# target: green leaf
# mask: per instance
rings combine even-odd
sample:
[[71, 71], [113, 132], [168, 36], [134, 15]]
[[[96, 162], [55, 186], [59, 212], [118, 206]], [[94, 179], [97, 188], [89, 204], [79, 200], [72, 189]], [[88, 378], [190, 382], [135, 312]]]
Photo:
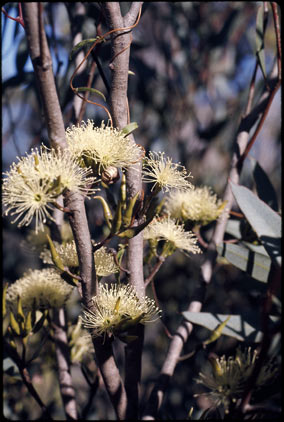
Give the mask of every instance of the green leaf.
[[[95, 37], [97, 38], [94, 38], [83, 40], [74, 46], [71, 51], [69, 56], [69, 60], [71, 60], [74, 54], [80, 50], [85, 47], [90, 48], [96, 41], [100, 39], [100, 37]], [[103, 42], [103, 39], [102, 40]]]
[[[246, 315], [231, 315], [215, 314], [204, 312], [182, 312], [184, 318], [191, 323], [199, 325], [213, 331], [230, 316], [230, 318], [222, 331], [222, 334], [232, 337], [240, 341], [256, 342], [260, 342], [262, 337], [261, 326], [261, 316], [255, 312], [247, 312]], [[273, 324], [280, 319], [274, 316], [269, 316], [270, 323]]]
[[252, 277], [257, 280], [263, 282], [267, 282], [270, 271], [271, 265], [271, 261], [269, 257], [265, 252], [265, 249], [260, 245], [259, 249], [256, 245], [254, 250], [251, 248], [246, 248], [240, 244], [226, 243], [221, 244], [217, 245], [217, 250], [220, 256], [224, 257], [232, 264], [241, 270], [246, 272]]
[[129, 135], [131, 133], [136, 129], [138, 128], [138, 124], [135, 122], [133, 122], [129, 124], [124, 127], [121, 131], [121, 132], [125, 137]]
[[279, 266], [281, 266], [281, 217], [247, 188], [230, 182], [233, 194], [241, 210], [256, 233], [262, 244], [273, 261]]
[[253, 175], [256, 187], [257, 193], [260, 199], [264, 201], [268, 205], [276, 212], [279, 210], [276, 192], [266, 173], [256, 160], [252, 157], [249, 157], [251, 163]]
[[87, 87], [77, 87], [79, 88], [75, 88], [74, 91], [79, 92], [83, 92], [87, 91], [93, 93], [94, 93], [102, 97], [105, 102], [106, 102], [106, 98], [104, 94], [100, 91], [96, 89]]
[[262, 73], [263, 73], [263, 77], [266, 79], [265, 61], [264, 46], [264, 34], [265, 30], [264, 25], [264, 4], [262, 4], [259, 8], [257, 13], [256, 24], [256, 54], [258, 58]]

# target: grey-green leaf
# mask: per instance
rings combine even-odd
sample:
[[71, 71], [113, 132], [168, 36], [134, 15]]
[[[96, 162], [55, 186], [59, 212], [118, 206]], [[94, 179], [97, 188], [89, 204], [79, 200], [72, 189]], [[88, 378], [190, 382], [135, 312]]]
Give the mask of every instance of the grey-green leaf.
[[279, 266], [281, 266], [281, 217], [247, 188], [230, 182], [233, 194], [241, 210], [256, 233], [262, 244], [273, 261]]
[[[261, 317], [256, 313], [248, 313], [245, 315], [231, 315], [229, 320], [223, 329], [222, 334], [232, 337], [240, 341], [256, 342], [260, 342], [262, 337], [261, 326]], [[214, 331], [220, 323], [224, 322], [229, 315], [218, 314], [214, 314], [206, 312], [183, 312], [182, 314], [187, 321], [204, 327], [212, 331]], [[273, 324], [280, 319], [274, 316], [269, 316], [270, 323]]]
[[74, 54], [83, 48], [86, 47], [90, 48], [92, 44], [93, 44], [101, 37], [97, 37], [95, 38], [94, 38], [83, 40], [77, 44], [73, 47], [70, 53], [69, 58], [71, 60]]
[[266, 78], [265, 62], [264, 45], [264, 34], [265, 30], [264, 25], [264, 4], [262, 4], [259, 8], [257, 13], [256, 24], [256, 53], [258, 57], [261, 70], [263, 74], [264, 78]]
[[94, 93], [101, 96], [106, 103], [106, 99], [103, 93], [100, 91], [94, 88], [86, 87], [79, 87], [74, 89], [76, 90], [74, 91], [79, 92], [83, 92], [87, 91], [93, 93]]
[[124, 127], [121, 131], [121, 132], [124, 136], [128, 136], [131, 133], [136, 129], [138, 128], [138, 124], [135, 122], [133, 122], [129, 124]]
[[271, 264], [271, 260], [261, 245], [257, 246], [246, 243], [246, 246], [251, 245], [251, 247], [245, 247], [240, 244], [227, 243], [223, 243], [217, 246], [217, 250], [219, 254], [227, 259], [228, 261], [241, 270], [246, 272], [252, 277], [257, 280], [263, 282], [267, 282], [270, 271]]
[[278, 207], [278, 202], [276, 192], [265, 171], [253, 157], [249, 157], [250, 163], [251, 161], [252, 171], [258, 196], [262, 200], [268, 205], [275, 211], [277, 212], [279, 208]]

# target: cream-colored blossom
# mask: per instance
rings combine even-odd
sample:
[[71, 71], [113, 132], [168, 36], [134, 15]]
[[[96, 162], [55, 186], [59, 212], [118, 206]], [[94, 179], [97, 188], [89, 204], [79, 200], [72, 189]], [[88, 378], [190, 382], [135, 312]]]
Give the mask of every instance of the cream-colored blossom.
[[182, 250], [186, 252], [190, 252], [194, 254], [201, 253], [200, 249], [197, 245], [197, 238], [195, 234], [184, 230], [184, 225], [173, 219], [169, 215], [163, 218], [154, 218], [152, 222], [144, 229], [143, 234], [145, 240], [164, 240], [171, 245], [169, 245], [172, 253], [176, 248]]
[[98, 276], [105, 277], [111, 275], [111, 274], [119, 272], [119, 268], [115, 262], [113, 254], [107, 251], [107, 248], [103, 246], [94, 253], [94, 257], [95, 263], [96, 273]]
[[149, 183], [153, 183], [152, 192], [155, 188], [164, 191], [168, 191], [173, 188], [184, 190], [192, 189], [192, 185], [187, 179], [192, 176], [186, 171], [185, 167], [178, 163], [173, 163], [171, 158], [165, 156], [164, 152], [155, 152], [149, 151], [149, 157], [144, 158], [143, 162], [142, 181]]
[[166, 200], [165, 205], [166, 212], [172, 216], [170, 217], [185, 220], [190, 220], [205, 225], [212, 221], [216, 220], [223, 211], [222, 203], [207, 185], [203, 187], [197, 188], [196, 187], [191, 190], [183, 191], [177, 190], [170, 192], [170, 193]]
[[93, 343], [90, 335], [88, 331], [82, 328], [82, 321], [79, 317], [76, 326], [70, 326], [68, 329], [68, 335], [70, 339], [69, 345], [71, 349], [70, 353], [71, 361], [74, 362], [81, 362], [85, 356], [90, 355], [90, 353], [94, 353]]
[[37, 270], [30, 270], [27, 272], [7, 289], [7, 302], [12, 307], [16, 306], [18, 296], [21, 297], [23, 309], [27, 311], [32, 309], [35, 302], [35, 309], [58, 308], [62, 307], [68, 298], [74, 288], [64, 281], [61, 277], [59, 272], [51, 267], [47, 269]]
[[50, 182], [45, 180], [24, 177], [17, 171], [17, 167], [14, 163], [3, 182], [3, 188], [2, 193], [3, 203], [5, 207], [5, 214], [17, 215], [15, 219], [12, 222], [14, 223], [18, 221], [18, 227], [29, 225], [35, 216], [35, 231], [42, 230], [47, 218], [53, 220], [50, 212], [53, 208], [52, 204], [56, 198], [54, 192], [50, 191]]
[[95, 162], [98, 166], [98, 170], [99, 174], [108, 167], [126, 168], [132, 165], [141, 159], [143, 155], [143, 149], [117, 129], [106, 125], [102, 122], [100, 127], [94, 127], [94, 122], [88, 119], [87, 123], [83, 122], [80, 127], [73, 126], [66, 129], [66, 137], [71, 153], [76, 157], [87, 157]]
[[[71, 267], [78, 267], [79, 265], [78, 257], [77, 255], [75, 241], [73, 241], [66, 243], [61, 244], [55, 241], [53, 243], [58, 254], [64, 266]], [[45, 248], [40, 254], [40, 258], [41, 258], [44, 264], [53, 264], [53, 262], [50, 249], [49, 248]]]
[[72, 190], [73, 192], [94, 193], [95, 189], [91, 189], [91, 185], [95, 182], [95, 178], [90, 176], [91, 169], [81, 168], [67, 150], [61, 151], [49, 150], [42, 146], [39, 152], [36, 148], [32, 153], [18, 159], [18, 164], [14, 163], [10, 166], [10, 170], [4, 173], [5, 177], [3, 183], [3, 202], [6, 209], [6, 214], [10, 213], [17, 216], [13, 222], [19, 221], [18, 226], [29, 225], [35, 216], [35, 231], [42, 230], [47, 218], [52, 219], [50, 212], [53, 208], [52, 204], [55, 202], [57, 197], [66, 189]]
[[77, 192], [93, 194], [97, 189], [91, 189], [91, 187], [96, 180], [96, 177], [91, 176], [92, 172], [91, 168], [84, 168], [80, 167], [77, 160], [73, 157], [68, 149], [59, 149], [55, 151], [54, 149], [48, 149], [42, 145], [39, 153], [37, 149], [33, 151], [33, 156], [37, 156], [36, 158], [37, 162], [34, 166], [35, 171], [41, 178], [57, 182], [62, 190], [67, 189], [73, 192]]
[[[212, 373], [210, 374], [199, 373], [199, 377], [196, 382], [203, 385], [212, 391], [198, 394], [194, 396], [204, 395], [211, 399], [216, 407], [223, 405], [226, 413], [228, 412], [232, 403], [236, 403], [237, 399], [243, 396], [249, 378], [253, 372], [258, 355], [256, 350], [252, 351], [250, 347], [244, 351], [237, 347], [236, 355], [235, 357], [231, 356], [227, 358], [224, 355], [220, 358], [211, 358]], [[279, 369], [274, 364], [273, 360], [270, 360], [262, 365], [254, 387], [254, 391], [258, 390], [260, 387], [270, 383], [275, 377]]]
[[154, 301], [146, 296], [143, 298], [138, 298], [134, 288], [130, 285], [114, 284], [109, 285], [105, 284], [99, 284], [98, 294], [92, 298], [94, 306], [94, 311], [83, 311], [82, 321], [85, 328], [89, 328], [93, 330], [92, 335], [96, 336], [117, 334], [126, 330], [132, 324], [142, 323], [143, 324], [158, 319], [160, 311], [156, 306]]
[[[107, 248], [103, 246], [94, 253], [94, 257], [96, 272], [97, 276], [108, 276], [114, 273], [119, 272], [119, 268], [116, 264], [112, 253], [107, 251]], [[79, 263], [76, 249], [75, 240], [67, 243], [60, 244], [55, 241], [53, 243], [58, 254], [64, 266], [71, 267], [78, 267]], [[43, 261], [43, 263], [53, 265], [53, 262], [50, 249], [46, 248], [41, 252], [40, 257]]]

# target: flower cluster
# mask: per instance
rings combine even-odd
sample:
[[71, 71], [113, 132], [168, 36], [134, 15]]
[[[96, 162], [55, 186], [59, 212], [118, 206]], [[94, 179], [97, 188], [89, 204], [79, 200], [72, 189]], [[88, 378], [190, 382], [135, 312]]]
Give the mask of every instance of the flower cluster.
[[171, 158], [165, 156], [164, 152], [154, 152], [150, 151], [149, 156], [144, 158], [143, 162], [142, 181], [149, 183], [154, 183], [151, 191], [156, 190], [161, 190], [166, 192], [173, 188], [184, 190], [192, 189], [192, 185], [187, 179], [190, 177], [192, 177], [181, 164], [173, 163]]
[[165, 249], [169, 252], [165, 255], [172, 253], [176, 249], [180, 249], [186, 252], [190, 252], [194, 254], [201, 253], [200, 249], [197, 245], [197, 238], [194, 233], [185, 231], [184, 226], [177, 221], [168, 216], [164, 218], [156, 218], [145, 228], [143, 233], [145, 240], [165, 240], [169, 247]]
[[38, 152], [37, 148], [25, 156], [18, 159], [18, 163], [12, 163], [9, 171], [4, 173], [5, 177], [3, 184], [3, 202], [6, 208], [6, 215], [11, 212], [11, 215], [18, 214], [13, 222], [20, 220], [18, 226], [29, 225], [35, 216], [35, 231], [43, 230], [43, 225], [46, 221], [46, 218], [53, 219], [50, 213], [52, 209], [57, 197], [67, 189], [75, 192], [92, 193], [96, 190], [90, 188], [95, 181], [95, 177], [90, 176], [91, 169], [80, 167], [75, 158], [71, 156], [68, 150], [49, 150], [42, 146]]
[[223, 211], [222, 201], [217, 199], [217, 195], [213, 193], [209, 187], [206, 186], [198, 188], [194, 188], [186, 191], [177, 190], [170, 192], [166, 200], [165, 205], [166, 212], [171, 215], [172, 218], [176, 218], [182, 220], [189, 220], [205, 225], [212, 221], [216, 220]]
[[141, 159], [143, 154], [142, 148], [132, 141], [119, 130], [105, 125], [103, 121], [100, 127], [94, 127], [94, 124], [92, 120], [88, 120], [86, 124], [84, 121], [80, 127], [73, 126], [66, 130], [66, 137], [69, 148], [71, 152], [75, 157], [88, 158], [98, 166], [98, 174], [101, 174], [107, 167], [125, 168], [129, 167]]
[[131, 285], [113, 284], [109, 285], [105, 284], [99, 284], [98, 294], [92, 298], [94, 306], [94, 311], [83, 311], [83, 315], [82, 319], [84, 327], [92, 329], [92, 335], [96, 337], [103, 335], [116, 335], [126, 330], [131, 326], [141, 323], [144, 324], [151, 321], [156, 320], [159, 316], [160, 311], [156, 306], [154, 301], [146, 296], [142, 298], [138, 298], [134, 289]]
[[[103, 246], [94, 253], [94, 258], [96, 270], [96, 274], [99, 276], [104, 277], [111, 275], [111, 274], [119, 272], [119, 267], [116, 265], [113, 254], [107, 250], [107, 248]], [[73, 241], [61, 244], [57, 242], [53, 242], [56, 250], [64, 266], [71, 267], [78, 267], [79, 263], [74, 239]], [[40, 258], [42, 259], [43, 263], [52, 265], [53, 263], [51, 252], [49, 248], [45, 248], [40, 254]]]
[[[199, 373], [199, 378], [195, 381], [211, 390], [210, 392], [197, 394], [194, 396], [205, 395], [213, 402], [216, 407], [223, 405], [226, 413], [229, 409], [229, 408], [232, 403], [236, 403], [237, 399], [241, 397], [245, 390], [247, 382], [253, 371], [258, 354], [256, 350], [252, 351], [250, 347], [244, 351], [239, 348], [237, 349], [235, 358], [231, 356], [227, 358], [223, 356], [220, 358], [211, 358], [210, 362], [211, 362], [213, 370], [212, 374]], [[257, 378], [254, 389], [257, 389], [271, 382], [275, 377], [279, 369], [274, 364], [272, 359], [263, 365]]]
[[73, 287], [63, 280], [57, 270], [52, 268], [46, 268], [48, 269], [36, 270], [30, 270], [8, 288], [6, 298], [8, 304], [12, 307], [16, 306], [18, 297], [21, 297], [23, 309], [30, 312], [34, 305], [36, 309], [59, 308], [63, 306], [73, 290]]

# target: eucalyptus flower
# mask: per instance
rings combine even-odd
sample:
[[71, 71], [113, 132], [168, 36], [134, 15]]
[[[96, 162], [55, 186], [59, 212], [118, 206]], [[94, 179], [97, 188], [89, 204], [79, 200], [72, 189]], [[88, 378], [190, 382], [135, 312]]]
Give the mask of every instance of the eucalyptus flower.
[[103, 335], [111, 336], [112, 334], [116, 335], [127, 330], [131, 326], [141, 323], [144, 324], [155, 320], [159, 318], [160, 310], [155, 306], [155, 301], [147, 297], [139, 298], [138, 297], [133, 286], [120, 284], [99, 284], [98, 294], [92, 298], [93, 304], [93, 311], [88, 310], [84, 310], [82, 320], [84, 328], [92, 329], [92, 335], [96, 337]]
[[96, 270], [96, 274], [101, 277], [105, 277], [118, 272], [120, 271], [118, 266], [115, 262], [114, 257], [112, 253], [107, 251], [107, 248], [103, 246], [94, 253], [95, 266]]
[[101, 127], [95, 127], [93, 120], [87, 120], [87, 124], [83, 121], [80, 127], [73, 126], [66, 129], [66, 139], [70, 150], [73, 155], [78, 158], [86, 157], [98, 165], [98, 173], [100, 174], [109, 167], [114, 167], [124, 169], [131, 166], [142, 158], [143, 154], [143, 149], [126, 136], [118, 129], [108, 126], [103, 122], [101, 123]]
[[[53, 243], [57, 253], [62, 262], [64, 266], [71, 267], [78, 267], [79, 263], [76, 248], [75, 241], [73, 241], [61, 244], [58, 242], [54, 241]], [[40, 254], [40, 258], [41, 258], [44, 264], [49, 264], [53, 265], [53, 262], [51, 252], [49, 248], [45, 248]]]
[[197, 245], [197, 238], [195, 234], [189, 231], [184, 231], [184, 225], [177, 222], [177, 220], [173, 219], [169, 216], [162, 218], [155, 217], [152, 221], [143, 231], [144, 239], [157, 241], [162, 240], [166, 241], [163, 252], [164, 257], [165, 256], [169, 255], [175, 251], [175, 249], [179, 249], [185, 252], [189, 252], [194, 254], [201, 253], [200, 249]]
[[18, 226], [29, 225], [35, 216], [35, 231], [42, 230], [47, 218], [53, 220], [51, 212], [58, 196], [66, 189], [72, 190], [73, 192], [94, 193], [97, 189], [91, 189], [91, 185], [95, 182], [95, 178], [90, 176], [91, 169], [81, 168], [68, 151], [61, 151], [49, 150], [42, 146], [39, 152], [36, 148], [32, 153], [18, 159], [18, 164], [14, 163], [10, 166], [10, 170], [4, 173], [5, 177], [3, 183], [3, 203], [6, 209], [5, 214], [18, 215], [13, 222], [19, 221]]
[[37, 310], [40, 310], [50, 308], [59, 308], [63, 306], [73, 290], [73, 287], [63, 280], [57, 270], [52, 268], [47, 268], [40, 270], [30, 270], [23, 275], [23, 276], [8, 287], [6, 298], [8, 304], [12, 307], [16, 307], [18, 295], [21, 297], [23, 309], [27, 311], [33, 310], [33, 304]]
[[81, 362], [85, 356], [90, 355], [94, 350], [92, 340], [90, 335], [88, 331], [82, 328], [82, 321], [79, 317], [76, 326], [73, 325], [68, 328], [68, 335], [70, 338], [69, 344], [70, 348], [70, 357], [72, 362]]
[[151, 191], [156, 190], [161, 190], [166, 192], [174, 188], [184, 190], [192, 189], [193, 185], [187, 180], [190, 177], [192, 177], [190, 173], [188, 174], [184, 166], [178, 163], [173, 163], [171, 158], [165, 156], [165, 152], [155, 152], [149, 151], [149, 157], [145, 157], [143, 161], [142, 180], [147, 183], [154, 183]]
[[[97, 276], [108, 276], [114, 273], [119, 272], [119, 268], [116, 264], [112, 253], [107, 251], [107, 248], [104, 246], [94, 252], [94, 257], [96, 272]], [[53, 243], [58, 254], [64, 266], [71, 267], [78, 267], [79, 263], [74, 239], [73, 241], [61, 244], [55, 241]], [[49, 248], [46, 248], [41, 252], [40, 257], [44, 264], [48, 264], [53, 265], [53, 262], [51, 252]]]
[[223, 211], [224, 207], [222, 201], [218, 199], [216, 193], [215, 195], [209, 186], [205, 186], [200, 188], [194, 187], [193, 189], [185, 191], [175, 190], [169, 193], [165, 203], [165, 209], [167, 213], [171, 215], [172, 218], [176, 218], [182, 220], [190, 220], [205, 225], [217, 219]]
[[[205, 395], [212, 401], [215, 407], [223, 405], [226, 413], [228, 413], [231, 405], [236, 403], [239, 398], [241, 398], [247, 385], [247, 382], [254, 369], [258, 354], [256, 350], [252, 351], [250, 347], [243, 351], [239, 348], [237, 348], [235, 357], [231, 356], [227, 358], [223, 356], [219, 358], [210, 358], [210, 362], [212, 366], [212, 373], [210, 374], [199, 373], [199, 377], [196, 382], [205, 386], [211, 391], [205, 393], [195, 394], [195, 396]], [[263, 364], [261, 368], [254, 387], [254, 391], [258, 390], [263, 386], [273, 381], [279, 370], [272, 359]]]

